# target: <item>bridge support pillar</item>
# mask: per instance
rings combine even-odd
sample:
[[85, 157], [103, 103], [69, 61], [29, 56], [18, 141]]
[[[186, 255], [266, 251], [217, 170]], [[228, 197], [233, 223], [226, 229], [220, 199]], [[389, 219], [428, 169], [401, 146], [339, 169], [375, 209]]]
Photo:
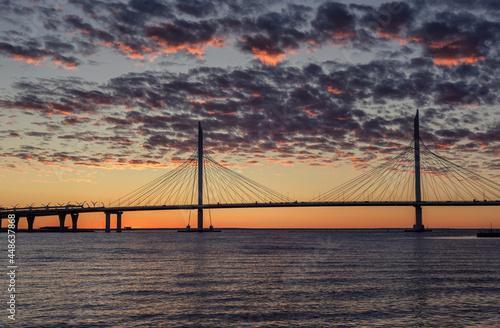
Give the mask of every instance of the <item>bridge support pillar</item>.
[[20, 218], [17, 214], [15, 217], [15, 224], [14, 231], [18, 232], [16, 231], [18, 231], [19, 222]]
[[198, 230], [201, 231], [203, 230], [203, 209], [198, 209]]
[[117, 217], [117, 221], [116, 232], [119, 233], [121, 232], [121, 217], [123, 212], [118, 212], [116, 213]]
[[65, 223], [66, 213], [59, 213], [58, 216], [59, 216], [60, 228], [60, 232], [63, 232], [65, 228]]
[[110, 233], [110, 217], [111, 213], [109, 212], [105, 212], [106, 217], [105, 230], [106, 233]]
[[31, 232], [33, 231], [34, 222], [35, 218], [35, 215], [28, 215], [27, 218], [28, 227], [28, 231]]
[[78, 230], [77, 227], [77, 223], [79, 215], [79, 213], [71, 213], [72, 225], [72, 231], [75, 232]]
[[415, 212], [416, 216], [414, 228], [415, 231], [423, 231], [424, 229], [424, 227], [422, 221], [422, 208], [420, 205], [416, 205], [418, 206], [415, 206]]

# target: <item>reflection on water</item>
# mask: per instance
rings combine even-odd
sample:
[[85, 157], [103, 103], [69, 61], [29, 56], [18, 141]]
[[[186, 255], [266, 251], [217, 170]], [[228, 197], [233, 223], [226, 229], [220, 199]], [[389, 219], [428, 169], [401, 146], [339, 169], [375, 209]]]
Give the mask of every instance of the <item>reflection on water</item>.
[[[463, 327], [470, 326], [497, 327], [500, 308], [500, 239], [472, 239], [473, 231], [438, 232], [419, 234], [380, 231], [288, 230], [228, 230], [215, 234], [180, 234], [173, 231], [128, 231], [121, 234], [111, 233], [65, 234], [51, 233], [18, 235], [17, 250], [19, 267], [16, 326], [23, 327], [255, 327], [357, 327], [361, 326], [420, 327]], [[0, 320], [0, 324], [8, 322], [5, 314]], [[2, 238], [2, 246], [6, 249], [6, 238]]]

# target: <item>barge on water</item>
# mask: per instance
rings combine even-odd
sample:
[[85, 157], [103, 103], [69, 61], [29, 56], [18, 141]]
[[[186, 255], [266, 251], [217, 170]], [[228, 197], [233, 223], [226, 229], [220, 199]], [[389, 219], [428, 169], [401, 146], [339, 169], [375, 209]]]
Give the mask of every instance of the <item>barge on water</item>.
[[481, 230], [477, 233], [477, 237], [500, 237], [500, 230], [488, 229], [483, 229], [485, 230]]

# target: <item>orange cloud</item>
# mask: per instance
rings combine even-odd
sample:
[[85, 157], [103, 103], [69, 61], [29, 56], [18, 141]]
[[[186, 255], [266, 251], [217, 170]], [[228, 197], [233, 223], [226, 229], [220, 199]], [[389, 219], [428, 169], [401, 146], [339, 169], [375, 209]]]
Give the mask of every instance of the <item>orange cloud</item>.
[[316, 117], [320, 114], [314, 113], [310, 110], [308, 109], [304, 109], [303, 112], [304, 112], [311, 116], [312, 116]]
[[454, 66], [462, 64], [473, 64], [485, 58], [484, 56], [479, 55], [474, 47], [466, 42], [466, 35], [461, 38], [457, 38], [449, 40], [432, 41], [427, 44], [433, 58], [433, 62], [437, 65]]
[[[37, 57], [28, 55], [12, 53], [10, 58], [17, 61], [23, 61], [29, 64], [34, 64], [32, 65], [38, 66], [47, 61], [50, 57], [49, 55], [45, 55]], [[78, 66], [78, 63], [73, 61], [66, 61], [59, 58], [52, 57], [53, 58], [49, 61], [57, 67], [61, 67], [68, 70], [77, 70]]]
[[253, 46], [252, 51], [251, 51], [255, 58], [259, 59], [263, 64], [268, 65], [276, 66], [278, 64], [283, 62], [286, 57], [286, 53], [273, 53], [264, 49], [258, 49], [254, 47]]
[[152, 55], [161, 54], [166, 54], [168, 55], [172, 53], [182, 52], [186, 52], [196, 56], [201, 59], [202, 59], [205, 52], [208, 47], [212, 47], [221, 48], [225, 47], [224, 40], [223, 38], [217, 38], [213, 37], [208, 41], [202, 41], [193, 43], [185, 42], [181, 44], [173, 44], [165, 40], [160, 39], [154, 36], [150, 37], [155, 40], [156, 44], [160, 47], [160, 50], [155, 52], [151, 53]]
[[459, 65], [464, 64], [469, 64], [467, 65], [473, 64], [481, 60], [485, 59], [485, 56], [474, 55], [473, 56], [465, 57], [458, 57], [454, 58], [446, 57], [441, 57], [437, 56], [433, 58], [433, 62], [437, 65], [446, 66], [450, 67]]
[[152, 51], [152, 48], [148, 47], [146, 47], [143, 49], [138, 50], [133, 48], [128, 45], [124, 44], [120, 41], [117, 41], [115, 45], [122, 53], [127, 54], [129, 58], [134, 59], [144, 59], [144, 53], [148, 53]]
[[23, 61], [29, 64], [32, 64], [36, 66], [40, 66], [39, 65], [47, 60], [48, 56], [41, 57], [39, 58], [27, 56], [19, 54], [12, 54], [11, 58], [14, 60], [19, 61]]
[[401, 37], [400, 33], [385, 31], [381, 29], [377, 31], [377, 37], [380, 38], [384, 38], [393, 40], [397, 40], [401, 45], [407, 45], [411, 38], [405, 38]]
[[78, 68], [78, 64], [75, 62], [70, 62], [64, 61], [57, 59], [53, 59], [51, 62], [57, 66], [55, 67], [63, 67], [63, 68], [68, 70], [72, 70], [76, 71]]
[[417, 43], [425, 43], [425, 46], [431, 54], [433, 62], [437, 65], [450, 67], [465, 64], [473, 64], [481, 60], [485, 59], [485, 57], [478, 54], [473, 44], [468, 43], [469, 36], [463, 35], [447, 40], [425, 40], [421, 37], [409, 37], [405, 38], [398, 32], [393, 32], [381, 30], [377, 30], [377, 36], [380, 38], [393, 39], [398, 41], [402, 45], [406, 45], [410, 41]]
[[329, 85], [327, 89], [329, 93], [330, 92], [336, 94], [340, 94], [344, 93], [343, 91], [334, 87], [330, 86]]
[[469, 36], [463, 34], [462, 36], [447, 40], [435, 40], [425, 41], [421, 38], [413, 38], [413, 42], [425, 42], [425, 46], [428, 50], [433, 59], [433, 62], [437, 65], [450, 67], [465, 64], [470, 65], [486, 58], [479, 54], [473, 42], [468, 41]]

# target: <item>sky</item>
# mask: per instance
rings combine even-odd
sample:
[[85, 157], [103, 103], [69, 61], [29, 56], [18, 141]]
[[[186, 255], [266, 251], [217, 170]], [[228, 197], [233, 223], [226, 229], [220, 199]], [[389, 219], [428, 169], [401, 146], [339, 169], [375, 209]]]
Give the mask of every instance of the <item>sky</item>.
[[[0, 0], [0, 207], [90, 202], [109, 203], [181, 164], [196, 148], [197, 121], [203, 122], [206, 149], [216, 161], [295, 200], [306, 201], [394, 157], [411, 141], [415, 111], [420, 110], [421, 137], [433, 152], [499, 183], [500, 155], [499, 60], [500, 4], [497, 0], [471, 1], [357, 1], [155, 0], [105, 1], [92, 0], [16, 1]], [[318, 228], [407, 227], [413, 225], [414, 209], [315, 208], [309, 209], [211, 210], [215, 227], [289, 227]], [[487, 208], [424, 208], [424, 224], [436, 227], [488, 228], [490, 221], [500, 224], [497, 207]], [[126, 213], [123, 217], [124, 227], [181, 227], [196, 215], [185, 211], [170, 212]], [[89, 214], [80, 216], [79, 227], [103, 227], [104, 214]], [[37, 218], [34, 226], [57, 225], [56, 218]]]

